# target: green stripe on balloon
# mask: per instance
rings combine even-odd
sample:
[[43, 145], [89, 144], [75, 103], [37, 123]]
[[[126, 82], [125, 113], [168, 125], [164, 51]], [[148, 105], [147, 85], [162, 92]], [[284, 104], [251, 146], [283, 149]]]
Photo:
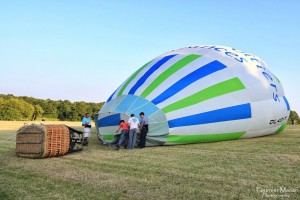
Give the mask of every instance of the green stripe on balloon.
[[228, 133], [216, 134], [198, 135], [168, 135], [167, 140], [167, 142], [174, 143], [187, 143], [206, 142], [212, 142], [228, 140], [238, 139], [242, 137], [246, 132], [235, 132], [233, 133]]
[[227, 80], [204, 89], [194, 94], [183, 99], [173, 103], [161, 109], [164, 113], [168, 113], [177, 110], [190, 106], [191, 106], [204, 101], [210, 99], [230, 93], [236, 91], [245, 89], [245, 85], [241, 82], [239, 78], [234, 78]]
[[117, 96], [121, 96], [126, 88], [133, 79], [147, 66], [151, 61], [150, 61], [144, 65], [133, 74], [130, 77], [122, 87]]
[[287, 124], [286, 123], [285, 121], [281, 126], [275, 133], [276, 134], [278, 134], [284, 130]]
[[107, 135], [101, 134], [101, 135], [104, 139], [105, 140], [113, 140], [114, 136], [113, 134], [109, 134]]
[[191, 54], [178, 61], [174, 64], [171, 66], [161, 74], [145, 89], [141, 95], [141, 97], [145, 98], [155, 89], [168, 78], [179, 70], [181, 69], [193, 61], [197, 59], [203, 55], [201, 55]]
[[280, 83], [280, 81], [274, 74], [274, 76], [279, 83]]

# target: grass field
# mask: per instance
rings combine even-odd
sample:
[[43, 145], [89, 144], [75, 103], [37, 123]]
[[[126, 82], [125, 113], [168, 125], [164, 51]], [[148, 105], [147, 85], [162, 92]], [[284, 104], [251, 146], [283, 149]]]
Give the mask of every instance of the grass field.
[[[114, 151], [111, 147], [104, 146], [98, 140], [94, 133], [91, 139], [90, 145], [81, 152], [66, 155], [62, 157], [46, 159], [30, 159], [18, 158], [15, 154], [15, 132], [24, 122], [0, 122], [0, 199], [144, 199], [300, 199], [300, 126], [287, 126], [286, 130], [278, 135], [256, 138], [210, 143], [161, 147], [154, 147], [142, 149]], [[81, 130], [80, 122], [61, 122]], [[270, 191], [270, 189], [278, 189], [278, 191]]]

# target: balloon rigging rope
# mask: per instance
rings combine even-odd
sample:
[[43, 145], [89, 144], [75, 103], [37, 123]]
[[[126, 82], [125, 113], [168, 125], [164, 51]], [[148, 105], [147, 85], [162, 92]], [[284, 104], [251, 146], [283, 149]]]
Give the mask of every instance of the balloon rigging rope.
[[133, 101], [133, 102], [127, 110], [126, 113], [128, 113], [132, 107], [137, 101], [137, 100], [141, 98], [139, 97], [134, 100], [136, 101]]
[[[8, 141], [12, 141], [10, 140], [16, 137], [16, 135], [12, 135], [14, 136], [7, 138], [9, 139], [3, 139], [5, 140], [1, 139], [0, 140], [0, 144]], [[17, 132], [19, 132], [23, 131], [25, 127], [26, 129], [27, 125], [26, 123], [22, 128], [22, 129]], [[12, 133], [10, 132], [1, 132], [5, 134], [8, 133]]]
[[11, 140], [17, 136], [13, 136], [7, 139], [2, 140], [4, 139], [0, 139], [0, 144], [8, 141], [13, 141]]
[[150, 103], [152, 102], [148, 102], [144, 104], [130, 111], [132, 112]]
[[112, 104], [112, 109], [110, 110], [115, 110], [115, 108], [117, 108], [122, 102], [125, 98], [127, 96], [122, 97], [122, 100], [115, 106], [116, 103], [114, 102], [113, 106]]

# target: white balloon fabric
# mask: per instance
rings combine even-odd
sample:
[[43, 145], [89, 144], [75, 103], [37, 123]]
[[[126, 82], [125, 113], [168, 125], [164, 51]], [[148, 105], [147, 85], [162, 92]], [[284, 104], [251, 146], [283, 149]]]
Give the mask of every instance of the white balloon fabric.
[[147, 137], [147, 146], [219, 141], [242, 138], [248, 138], [279, 133], [284, 129], [290, 112], [290, 106], [284, 94], [283, 88], [278, 78], [270, 71], [262, 60], [254, 55], [246, 53], [230, 47], [211, 45], [202, 45], [182, 48], [168, 52], [157, 57], [144, 65], [133, 74], [111, 95], [98, 114], [98, 134], [108, 141], [112, 140], [121, 119], [128, 120], [130, 114], [137, 116], [143, 111], [149, 119], [149, 131]]

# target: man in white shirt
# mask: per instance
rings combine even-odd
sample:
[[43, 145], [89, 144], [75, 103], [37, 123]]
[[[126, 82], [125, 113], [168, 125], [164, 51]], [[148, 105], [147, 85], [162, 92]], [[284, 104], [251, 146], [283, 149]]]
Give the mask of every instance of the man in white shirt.
[[135, 147], [137, 135], [137, 132], [140, 124], [138, 119], [136, 118], [134, 114], [129, 115], [131, 116], [128, 121], [129, 127], [130, 125], [129, 137], [128, 144], [127, 148], [129, 149], [133, 149]]

